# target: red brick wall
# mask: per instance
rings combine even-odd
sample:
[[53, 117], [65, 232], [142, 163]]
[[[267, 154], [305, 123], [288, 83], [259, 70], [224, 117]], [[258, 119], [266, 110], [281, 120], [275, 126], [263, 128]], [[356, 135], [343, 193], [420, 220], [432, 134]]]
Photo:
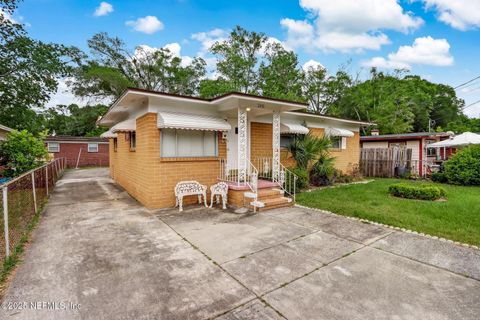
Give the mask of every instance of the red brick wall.
[[79, 167], [94, 166], [109, 166], [109, 144], [98, 144], [98, 153], [88, 152], [88, 143], [64, 143], [60, 142], [60, 152], [50, 153], [56, 158], [67, 158], [67, 167], [75, 167], [76, 165], [80, 149], [82, 149], [80, 156], [79, 163]]

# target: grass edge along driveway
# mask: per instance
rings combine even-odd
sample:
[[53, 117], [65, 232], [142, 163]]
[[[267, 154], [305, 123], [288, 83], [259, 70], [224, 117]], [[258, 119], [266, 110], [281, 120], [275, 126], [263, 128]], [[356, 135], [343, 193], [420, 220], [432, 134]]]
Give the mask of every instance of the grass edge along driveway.
[[430, 201], [403, 199], [390, 196], [388, 192], [388, 186], [394, 183], [401, 182], [412, 184], [422, 184], [431, 182], [401, 180], [397, 179], [376, 179], [368, 184], [355, 184], [330, 188], [318, 189], [314, 191], [297, 194], [297, 203], [305, 206], [322, 209], [342, 215], [362, 218], [388, 225], [404, 228], [457, 241], [480, 246], [480, 187], [472, 187], [437, 184], [445, 189], [447, 194], [447, 201]]

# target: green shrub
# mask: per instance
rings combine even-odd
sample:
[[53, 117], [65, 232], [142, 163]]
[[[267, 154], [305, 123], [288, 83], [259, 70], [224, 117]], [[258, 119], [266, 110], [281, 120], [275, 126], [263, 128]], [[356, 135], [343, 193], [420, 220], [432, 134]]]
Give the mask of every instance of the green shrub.
[[446, 196], [446, 192], [443, 188], [433, 185], [414, 185], [402, 183], [398, 183], [389, 186], [389, 193], [394, 196], [399, 197], [411, 199], [428, 200], [433, 201], [441, 198]]
[[456, 153], [452, 158], [445, 162], [444, 166], [445, 172], [446, 177], [449, 183], [461, 185], [480, 185], [480, 145], [475, 145], [461, 150]]
[[431, 174], [431, 180], [434, 182], [443, 183], [447, 183], [448, 181], [447, 177], [446, 176], [445, 172], [435, 172]]
[[335, 169], [334, 172], [333, 177], [332, 179], [333, 183], [350, 183], [354, 181], [354, 177], [351, 175], [343, 173], [341, 170]]
[[14, 177], [35, 168], [44, 163], [48, 153], [43, 141], [39, 138], [34, 137], [32, 134], [25, 130], [20, 131], [14, 130], [8, 134], [6, 140], [1, 142], [0, 147], [0, 164], [5, 166], [4, 175], [7, 177]]
[[[308, 178], [308, 174], [307, 170], [299, 167], [294, 167], [296, 168], [290, 169], [297, 177], [296, 184], [296, 192], [300, 192], [299, 191], [308, 187], [309, 182]], [[286, 186], [289, 186], [293, 185], [293, 182], [289, 181], [291, 175], [287, 175], [286, 178]]]
[[324, 152], [319, 155], [317, 161], [313, 165], [310, 174], [310, 180], [312, 184], [318, 186], [329, 185], [335, 182], [333, 180], [336, 170], [334, 166], [334, 162], [335, 158], [330, 156], [328, 153]]

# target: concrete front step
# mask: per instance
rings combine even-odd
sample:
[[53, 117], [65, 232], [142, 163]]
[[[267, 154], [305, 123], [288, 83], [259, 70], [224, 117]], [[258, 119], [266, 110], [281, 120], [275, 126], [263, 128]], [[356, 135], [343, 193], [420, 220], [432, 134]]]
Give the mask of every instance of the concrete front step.
[[[256, 203], [257, 210], [262, 211], [277, 208], [285, 207], [293, 205], [293, 203], [292, 199], [286, 197], [280, 196], [281, 197], [272, 198], [261, 200], [257, 200]], [[255, 202], [251, 201], [249, 207], [251, 209], [253, 209], [253, 205]]]
[[257, 211], [261, 212], [274, 209], [288, 207], [293, 206], [293, 201], [291, 202], [283, 203], [275, 205], [273, 205], [266, 207], [257, 208]]
[[280, 189], [261, 189], [263, 190], [258, 190], [257, 199], [261, 201], [269, 199], [272, 199], [282, 197], [284, 196], [284, 191]]

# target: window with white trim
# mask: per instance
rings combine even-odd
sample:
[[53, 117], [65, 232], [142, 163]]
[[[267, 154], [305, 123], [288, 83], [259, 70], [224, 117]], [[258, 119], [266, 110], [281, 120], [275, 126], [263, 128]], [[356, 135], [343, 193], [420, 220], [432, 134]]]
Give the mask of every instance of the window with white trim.
[[438, 141], [434, 140], [427, 140], [425, 141], [426, 143], [426, 152], [427, 156], [431, 156], [432, 157], [437, 155], [436, 148], [428, 148], [428, 145], [434, 143]]
[[93, 153], [99, 152], [98, 151], [98, 143], [88, 143], [88, 152]]
[[213, 157], [218, 155], [218, 148], [217, 133], [213, 131], [187, 130], [177, 129], [161, 129], [161, 157]]
[[334, 136], [335, 137], [330, 137], [331, 143], [331, 148], [336, 149], [341, 149], [342, 147], [342, 137]]
[[47, 144], [48, 152], [53, 153], [59, 152], [60, 150], [60, 146], [58, 142], [48, 142]]
[[136, 149], [136, 132], [134, 131], [132, 131], [128, 133], [129, 137], [130, 147], [130, 151], [135, 151]]
[[295, 141], [296, 135], [294, 134], [281, 134], [280, 139], [280, 147], [283, 148], [287, 148]]

